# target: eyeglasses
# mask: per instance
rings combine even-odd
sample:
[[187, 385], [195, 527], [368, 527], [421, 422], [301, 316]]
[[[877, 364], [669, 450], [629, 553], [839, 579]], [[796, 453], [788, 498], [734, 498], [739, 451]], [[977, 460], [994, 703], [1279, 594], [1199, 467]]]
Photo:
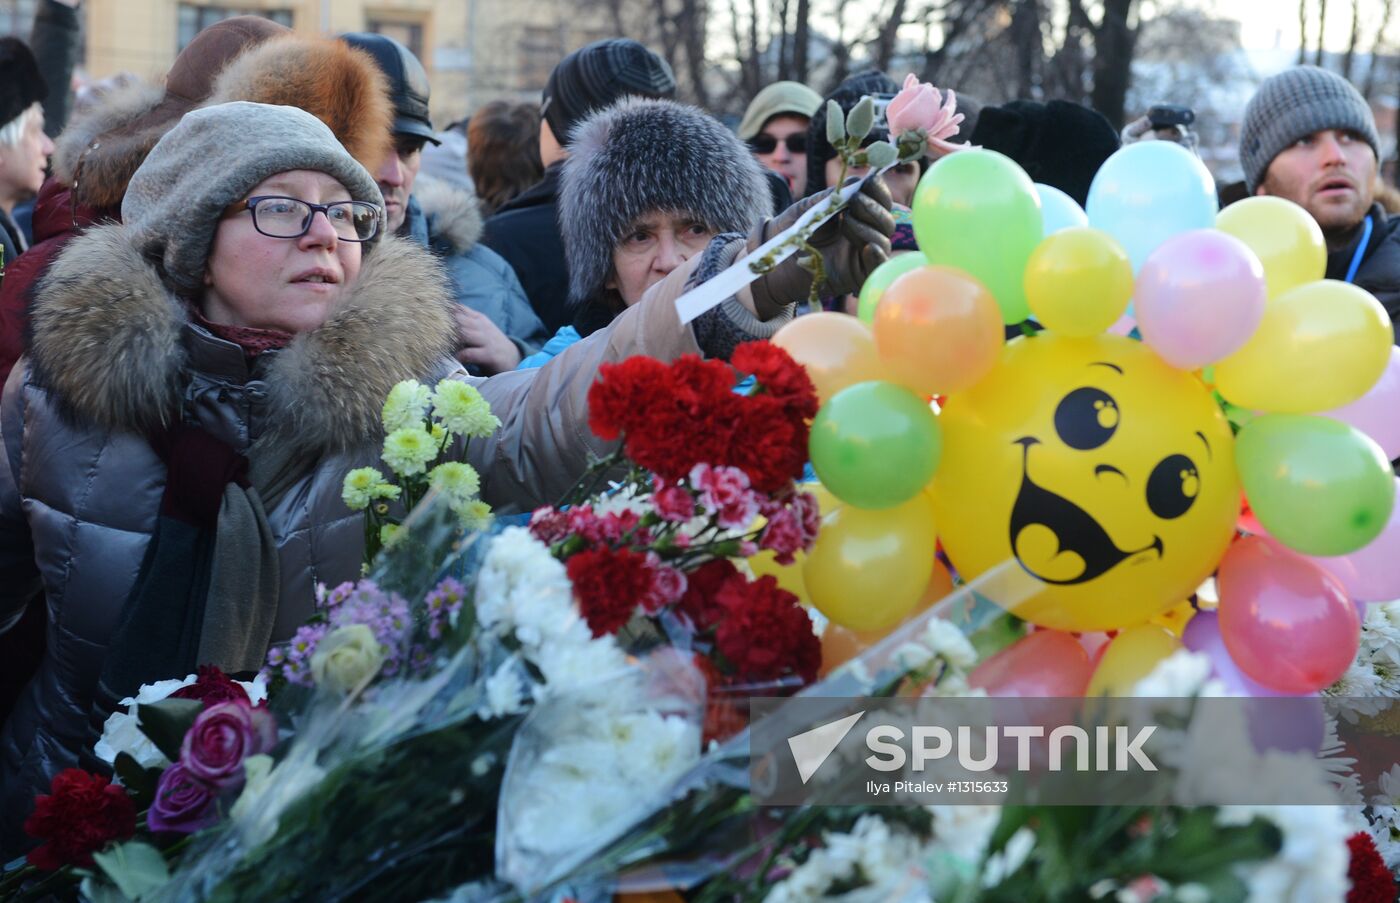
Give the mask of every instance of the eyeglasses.
[[294, 198], [279, 196], [258, 196], [247, 199], [246, 206], [251, 212], [255, 229], [267, 237], [290, 239], [298, 238], [306, 234], [316, 213], [323, 213], [340, 240], [362, 243], [371, 239], [378, 233], [381, 212], [378, 205], [361, 201], [344, 201], [323, 205], [314, 204]]
[[[759, 154], [766, 154], [773, 153], [776, 149], [780, 139], [766, 133], [762, 133], [749, 140], [748, 144], [752, 151]], [[797, 132], [787, 135], [782, 141], [790, 154], [805, 154], [807, 150], [807, 134], [803, 132]]]

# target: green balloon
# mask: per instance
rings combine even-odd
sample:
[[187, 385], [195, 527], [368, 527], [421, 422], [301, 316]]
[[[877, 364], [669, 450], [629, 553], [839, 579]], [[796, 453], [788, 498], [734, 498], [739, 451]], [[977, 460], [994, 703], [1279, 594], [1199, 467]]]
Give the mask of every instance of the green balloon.
[[1283, 545], [1304, 554], [1327, 557], [1349, 554], [1370, 544], [1387, 525], [1395, 500], [1395, 477], [1378, 443], [1349, 425], [1323, 416], [1288, 414], [1266, 414], [1248, 422], [1236, 436], [1236, 461], [1249, 505], [1262, 526]]
[[911, 499], [927, 485], [936, 470], [941, 452], [941, 432], [929, 404], [907, 389], [886, 381], [870, 381], [849, 386], [832, 396], [819, 411], [812, 425], [809, 447], [812, 464], [822, 484], [839, 499], [860, 509], [891, 508]]
[[1022, 280], [1028, 259], [1044, 236], [1040, 199], [1029, 176], [1012, 159], [991, 150], [975, 149], [948, 154], [933, 165], [920, 180], [912, 203], [914, 231], [919, 248], [930, 263], [958, 268], [982, 282], [995, 297], [1007, 325], [1023, 322], [1030, 314]]
[[867, 278], [859, 293], [859, 305], [857, 315], [860, 320], [868, 324], [872, 323], [876, 306], [886, 290], [898, 277], [928, 264], [927, 260], [921, 253], [912, 251], [898, 254], [876, 268]]

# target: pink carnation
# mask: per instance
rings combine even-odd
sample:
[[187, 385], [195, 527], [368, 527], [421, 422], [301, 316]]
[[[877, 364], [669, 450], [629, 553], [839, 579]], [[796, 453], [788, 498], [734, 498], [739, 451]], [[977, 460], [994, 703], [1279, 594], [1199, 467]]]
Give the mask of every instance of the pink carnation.
[[727, 529], [743, 529], [748, 527], [759, 512], [759, 500], [751, 489], [748, 477], [740, 468], [726, 466], [714, 467], [701, 463], [693, 467], [689, 475], [690, 484], [700, 492], [700, 505], [708, 513], [715, 515], [720, 526]]
[[886, 115], [890, 133], [896, 137], [905, 132], [924, 130], [929, 146], [945, 153], [965, 148], [969, 145], [955, 145], [946, 140], [957, 134], [964, 116], [956, 112], [956, 103], [954, 91], [949, 88], [945, 97], [930, 84], [921, 82], [911, 73], [906, 79], [902, 89], [888, 105]]
[[666, 521], [682, 523], [692, 518], [695, 513], [695, 500], [687, 489], [679, 485], [663, 486], [658, 477], [656, 490], [653, 496], [653, 504], [659, 517]]
[[797, 513], [792, 508], [786, 508], [772, 514], [759, 537], [760, 548], [774, 551], [776, 560], [780, 565], [791, 565], [794, 561], [794, 554], [804, 548], [804, 537], [802, 525]]

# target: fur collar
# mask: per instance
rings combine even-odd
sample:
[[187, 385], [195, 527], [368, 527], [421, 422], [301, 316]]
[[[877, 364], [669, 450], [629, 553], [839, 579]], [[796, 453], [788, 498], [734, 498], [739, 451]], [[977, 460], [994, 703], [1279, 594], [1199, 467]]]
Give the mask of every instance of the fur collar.
[[[32, 310], [32, 364], [36, 380], [52, 390], [76, 414], [107, 429], [146, 432], [163, 424], [177, 411], [190, 374], [182, 335], [188, 324], [184, 304], [163, 285], [154, 266], [140, 255], [132, 228], [113, 225], [93, 228], [71, 241], [40, 283]], [[353, 448], [381, 434], [380, 414], [385, 397], [398, 380], [423, 379], [438, 371], [455, 338], [451, 299], [443, 271], [431, 254], [407, 241], [386, 236], [370, 253], [352, 290], [321, 327], [297, 337], [287, 349], [275, 353], [267, 370], [269, 425], [262, 441], [290, 442], [297, 453], [324, 454]]]
[[431, 241], [445, 243], [453, 254], [468, 253], [479, 241], [483, 230], [483, 222], [477, 197], [472, 193], [454, 186], [444, 180], [420, 174], [414, 184], [413, 192], [425, 217], [429, 220]]
[[[139, 121], [160, 103], [164, 94], [162, 86], [144, 82], [137, 82], [116, 89], [105, 96], [93, 107], [73, 117], [57, 140], [53, 157], [54, 175], [65, 185], [74, 186], [76, 175], [79, 203], [97, 208], [118, 207], [130, 178], [167, 129], [169, 124], [119, 133], [113, 131]], [[91, 147], [100, 135], [104, 137], [97, 147]]]

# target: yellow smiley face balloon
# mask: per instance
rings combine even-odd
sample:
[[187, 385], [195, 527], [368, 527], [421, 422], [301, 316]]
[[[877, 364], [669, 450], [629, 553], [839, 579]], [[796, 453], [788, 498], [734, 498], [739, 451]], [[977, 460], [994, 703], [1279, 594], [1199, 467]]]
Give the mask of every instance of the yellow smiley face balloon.
[[1044, 589], [1013, 612], [1034, 623], [1061, 630], [1096, 631], [1140, 624], [1191, 595], [1216, 566], [1232, 538], [1241, 501], [1229, 424], [1203, 384], [1193, 374], [1174, 369], [1138, 342], [1120, 336], [1070, 337], [1046, 333], [1009, 342], [993, 372], [970, 389], [949, 397], [942, 410], [943, 458], [932, 488], [943, 545], [954, 565], [969, 579], [1013, 557]]

